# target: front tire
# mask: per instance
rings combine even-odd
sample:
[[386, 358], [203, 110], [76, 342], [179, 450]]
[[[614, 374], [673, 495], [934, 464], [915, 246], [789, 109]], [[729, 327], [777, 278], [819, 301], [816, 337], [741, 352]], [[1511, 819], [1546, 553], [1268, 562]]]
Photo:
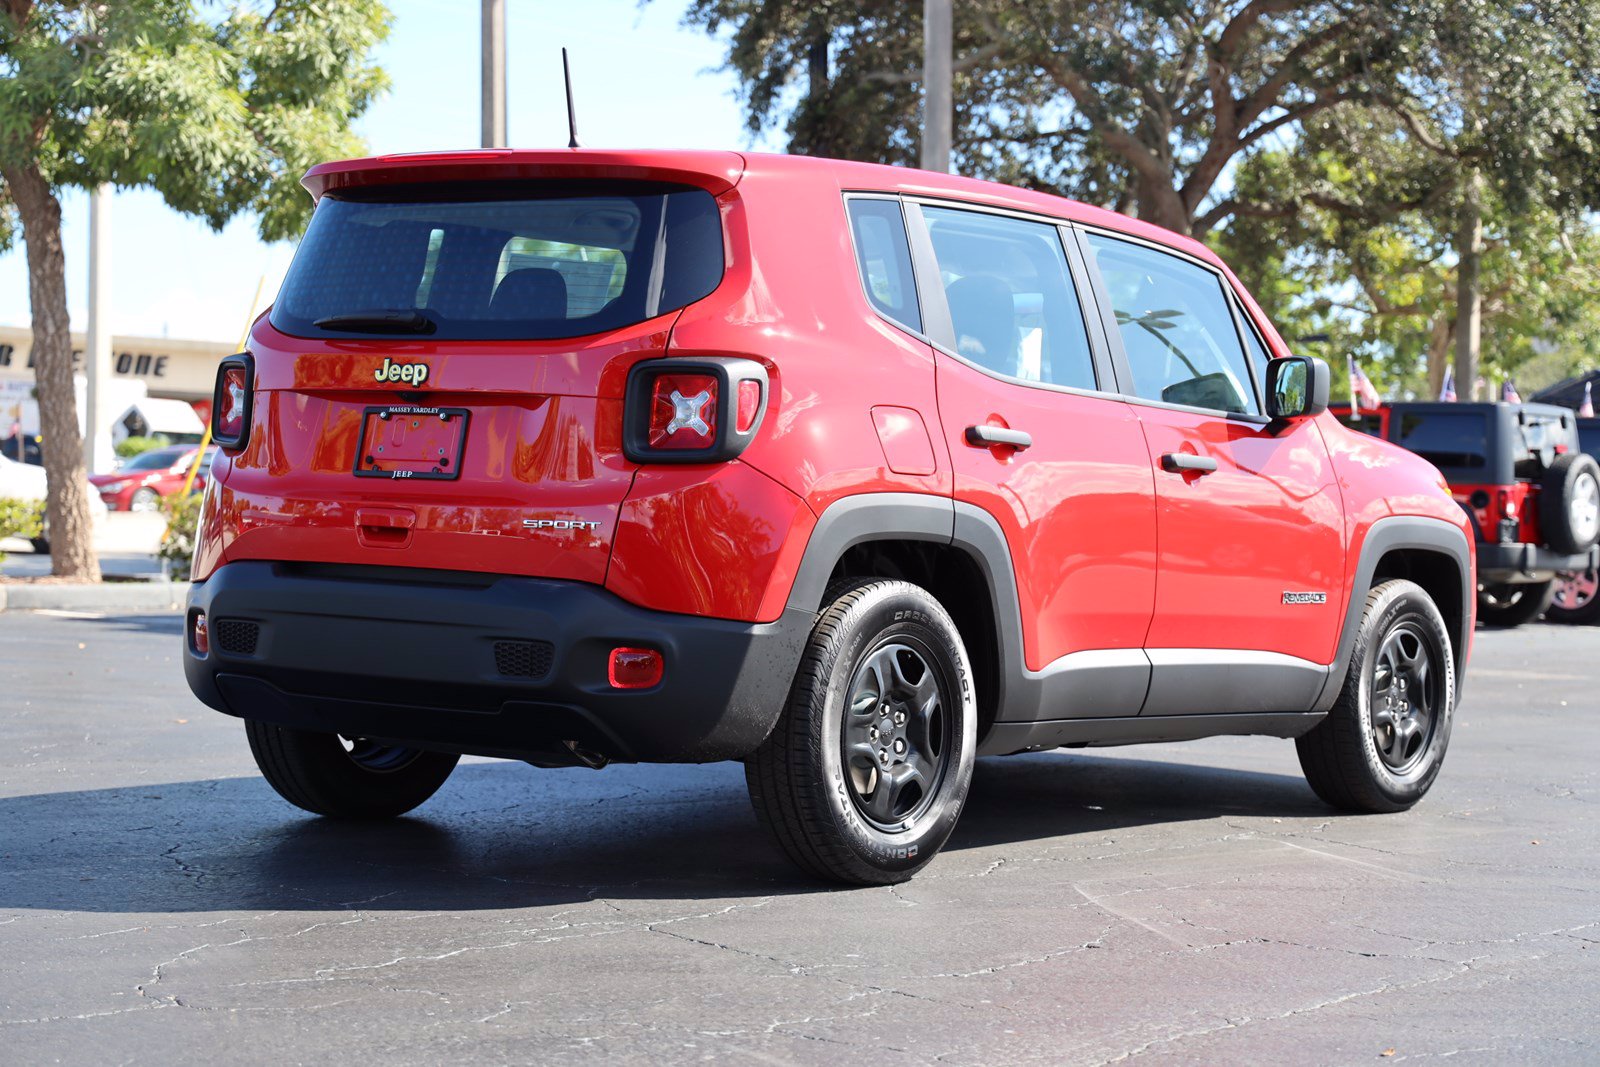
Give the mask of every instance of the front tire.
[[785, 709], [771, 736], [746, 762], [747, 785], [759, 819], [794, 863], [817, 877], [867, 886], [904, 882], [931, 861], [952, 833], [970, 787], [976, 746], [976, 709], [970, 663], [955, 624], [935, 598], [922, 588], [900, 581], [853, 580], [834, 586], [803, 654]]
[[246, 719], [247, 738], [259, 769], [270, 785], [287, 801], [314, 814], [347, 819], [382, 819], [400, 816], [428, 800], [443, 784], [459, 761], [459, 755], [403, 748], [359, 738], [346, 740], [337, 735], [293, 729]]
[[1540, 583], [1527, 583], [1487, 586], [1480, 591], [1478, 598], [1478, 619], [1486, 626], [1497, 628], [1513, 628], [1537, 619], [1550, 604], [1555, 590], [1555, 582], [1548, 581]]
[[1333, 707], [1322, 723], [1295, 741], [1301, 766], [1314, 792], [1329, 805], [1349, 811], [1372, 813], [1405, 811], [1424, 796], [1439, 772], [1448, 745], [1456, 697], [1456, 679], [1449, 632], [1436, 605], [1423, 589], [1410, 581], [1394, 580], [1377, 585], [1369, 594], [1345, 682]]
[[161, 505], [161, 495], [155, 490], [148, 487], [142, 487], [134, 492], [130, 499], [129, 508], [130, 512], [151, 512], [159, 510]]

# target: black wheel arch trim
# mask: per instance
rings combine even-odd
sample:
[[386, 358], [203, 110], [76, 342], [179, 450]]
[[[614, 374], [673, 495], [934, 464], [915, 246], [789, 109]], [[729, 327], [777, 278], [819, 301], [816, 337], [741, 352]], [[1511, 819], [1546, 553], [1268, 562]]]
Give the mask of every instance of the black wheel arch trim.
[[1460, 608], [1454, 632], [1450, 634], [1457, 679], [1457, 701], [1461, 692], [1467, 646], [1475, 618], [1476, 596], [1472, 546], [1460, 528], [1444, 520], [1421, 516], [1391, 516], [1375, 521], [1363, 541], [1342, 623], [1334, 663], [1313, 710], [1325, 713], [1332, 707], [1343, 685], [1353, 654], [1367, 597], [1373, 587], [1378, 565], [1385, 556], [1396, 551], [1421, 551], [1445, 556], [1454, 563], [1459, 581]]

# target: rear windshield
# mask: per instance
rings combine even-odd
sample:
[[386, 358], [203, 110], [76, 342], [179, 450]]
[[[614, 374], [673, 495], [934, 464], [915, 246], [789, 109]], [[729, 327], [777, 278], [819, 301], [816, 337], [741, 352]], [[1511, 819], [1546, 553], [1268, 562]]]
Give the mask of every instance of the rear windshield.
[[1486, 467], [1488, 462], [1487, 421], [1483, 413], [1402, 413], [1399, 417], [1399, 435], [1395, 443], [1425, 458], [1440, 468], [1477, 469]]
[[1592, 422], [1588, 423], [1580, 422], [1578, 430], [1581, 450], [1600, 459], [1600, 422]]
[[572, 187], [523, 182], [513, 186], [383, 187], [323, 197], [286, 277], [270, 318], [275, 327], [294, 336], [343, 337], [423, 335], [439, 339], [541, 339], [574, 337], [630, 326], [709, 295], [721, 279], [724, 266], [722, 232], [716, 202], [705, 190], [662, 184]]

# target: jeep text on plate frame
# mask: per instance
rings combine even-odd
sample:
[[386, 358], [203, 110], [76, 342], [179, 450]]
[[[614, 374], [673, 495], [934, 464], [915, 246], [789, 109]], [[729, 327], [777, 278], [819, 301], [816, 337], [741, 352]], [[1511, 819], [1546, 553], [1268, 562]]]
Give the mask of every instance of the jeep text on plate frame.
[[358, 476], [395, 479], [455, 480], [459, 477], [469, 413], [468, 409], [413, 406], [371, 406], [364, 409], [353, 474]]

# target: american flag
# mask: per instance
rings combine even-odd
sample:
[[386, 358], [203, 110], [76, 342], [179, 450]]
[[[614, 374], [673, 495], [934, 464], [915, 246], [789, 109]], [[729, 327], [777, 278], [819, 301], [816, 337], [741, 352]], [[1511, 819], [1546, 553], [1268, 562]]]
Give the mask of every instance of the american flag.
[[1582, 403], [1577, 410], [1578, 417], [1583, 418], [1595, 418], [1595, 412], [1592, 395], [1592, 381], [1585, 382], [1585, 389], [1584, 398]]
[[1457, 402], [1457, 395], [1453, 367], [1447, 367], [1439, 395], [1438, 400], [1442, 402]]
[[1519, 404], [1523, 402], [1513, 382], [1509, 378], [1504, 381], [1502, 386], [1501, 399], [1503, 402]]
[[1353, 357], [1347, 357], [1352, 414], [1359, 414], [1362, 406], [1375, 411], [1381, 406], [1382, 401], [1377, 391]]

